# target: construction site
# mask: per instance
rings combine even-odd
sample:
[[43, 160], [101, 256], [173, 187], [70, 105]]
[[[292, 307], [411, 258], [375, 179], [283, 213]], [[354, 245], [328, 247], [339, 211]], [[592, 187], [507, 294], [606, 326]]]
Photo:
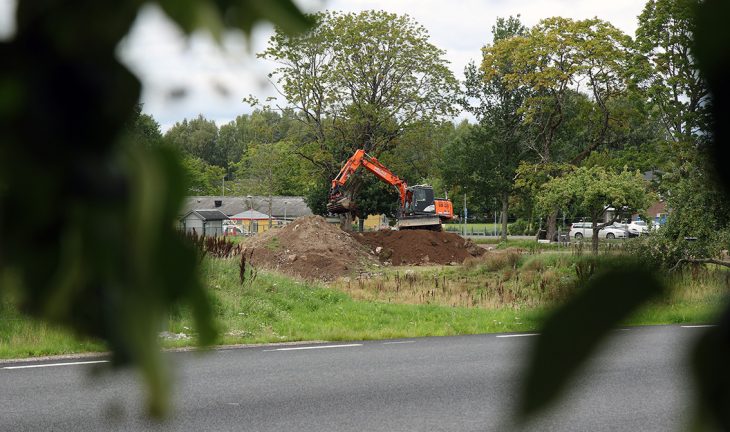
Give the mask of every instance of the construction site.
[[463, 263], [467, 258], [482, 255], [486, 251], [470, 241], [452, 233], [424, 230], [384, 230], [372, 232], [345, 232], [336, 225], [330, 224], [322, 216], [308, 216], [296, 220], [283, 228], [269, 231], [243, 241], [242, 246], [251, 257], [251, 264], [258, 267], [279, 271], [285, 274], [309, 280], [330, 281], [374, 268], [385, 266], [438, 265], [455, 265]]

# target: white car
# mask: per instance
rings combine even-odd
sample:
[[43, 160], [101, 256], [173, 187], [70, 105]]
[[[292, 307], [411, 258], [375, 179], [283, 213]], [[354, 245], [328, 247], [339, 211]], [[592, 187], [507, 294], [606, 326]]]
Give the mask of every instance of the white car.
[[649, 234], [649, 226], [645, 221], [641, 220], [637, 220], [631, 222], [627, 227], [630, 236], [632, 237]]
[[[578, 222], [572, 224], [569, 236], [572, 238], [579, 240], [584, 238], [591, 238], [593, 234], [591, 222]], [[615, 226], [607, 226], [600, 230], [599, 229], [598, 237], [607, 239], [626, 238], [629, 236], [628, 231], [622, 228]]]

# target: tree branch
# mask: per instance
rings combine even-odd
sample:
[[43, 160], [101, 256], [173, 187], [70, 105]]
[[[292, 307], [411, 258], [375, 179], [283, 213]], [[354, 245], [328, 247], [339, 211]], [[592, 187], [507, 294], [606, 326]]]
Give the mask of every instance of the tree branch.
[[679, 268], [681, 264], [685, 263], [696, 264], [708, 264], [706, 263], [714, 264], [730, 268], [730, 261], [719, 260], [717, 259], [711, 258], [691, 259], [687, 259], [683, 258], [678, 261], [669, 271], [670, 273], [674, 271]]

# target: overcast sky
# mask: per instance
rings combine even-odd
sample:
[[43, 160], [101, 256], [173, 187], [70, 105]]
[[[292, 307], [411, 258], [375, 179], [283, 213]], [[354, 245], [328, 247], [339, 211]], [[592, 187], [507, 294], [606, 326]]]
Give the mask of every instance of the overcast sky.
[[[263, 50], [272, 31], [271, 27], [263, 25], [256, 28], [250, 40], [235, 32], [225, 36], [223, 47], [216, 46], [208, 35], [199, 32], [188, 39], [156, 7], [148, 6], [143, 9], [128, 36], [119, 46], [118, 56], [143, 82], [142, 100], [145, 112], [152, 115], [165, 131], [176, 122], [201, 115], [221, 125], [252, 109], [240, 100], [250, 94], [263, 99], [277, 94], [266, 78], [274, 66], [270, 62], [255, 58], [255, 53]], [[581, 19], [597, 17], [609, 21], [633, 37], [637, 24], [637, 18], [646, 2], [641, 0], [456, 0], [447, 2], [439, 0], [296, 0], [306, 12], [327, 9], [353, 12], [374, 9], [409, 15], [429, 31], [431, 43], [444, 50], [456, 77], [462, 79], [464, 66], [470, 61], [480, 59], [480, 48], [490, 42], [490, 32], [496, 18], [520, 14], [523, 22], [530, 27], [545, 17], [560, 16]], [[0, 38], [9, 38], [13, 30], [12, 13], [16, 0], [0, 0]], [[187, 89], [183, 97], [170, 97], [181, 88]]]

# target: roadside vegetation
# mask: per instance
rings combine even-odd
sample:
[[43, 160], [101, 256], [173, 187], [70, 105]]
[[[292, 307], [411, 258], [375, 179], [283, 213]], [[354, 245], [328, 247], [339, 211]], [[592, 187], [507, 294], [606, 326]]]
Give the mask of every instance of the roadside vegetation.
[[[601, 260], [610, 259], [613, 254], [603, 254], [598, 257], [564, 248], [559, 251], [518, 247], [523, 241], [511, 241], [510, 247], [494, 250], [482, 257], [470, 260], [459, 266], [424, 266], [381, 268], [326, 285], [294, 279], [272, 272], [248, 268], [242, 284], [240, 277], [240, 259], [205, 257], [202, 276], [206, 283], [219, 333], [215, 344], [242, 344], [326, 340], [359, 340], [537, 330], [553, 308], [567, 300], [575, 293], [582, 278], [587, 278]], [[686, 268], [667, 278], [670, 288], [664, 296], [645, 306], [623, 324], [642, 325], [710, 322], [727, 295], [726, 282], [730, 275], [727, 269], [711, 265]], [[11, 299], [6, 297], [0, 310], [0, 358], [11, 358], [104, 351], [107, 346], [94, 340], [76, 338], [73, 334], [29, 319], [20, 314]], [[163, 347], [195, 346], [197, 333], [190, 308], [181, 307], [172, 313], [166, 326], [161, 324]]]

